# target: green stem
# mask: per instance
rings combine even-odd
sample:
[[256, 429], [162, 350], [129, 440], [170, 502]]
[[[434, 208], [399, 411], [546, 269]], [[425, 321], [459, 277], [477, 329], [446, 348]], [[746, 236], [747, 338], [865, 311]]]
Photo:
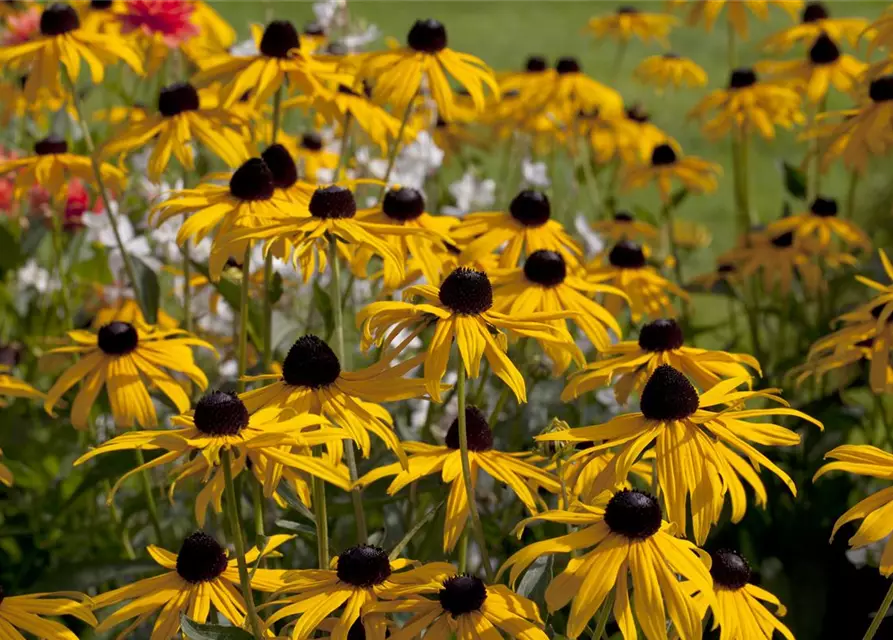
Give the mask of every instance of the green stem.
[[316, 521], [318, 561], [318, 565], [320, 569], [329, 569], [329, 563], [328, 525], [327, 518], [327, 507], [324, 481], [316, 476], [313, 476], [312, 483], [314, 516]]
[[265, 538], [264, 515], [264, 504], [261, 484], [258, 482], [252, 482], [253, 513], [256, 538], [256, 545]]
[[245, 548], [237, 505], [238, 497], [233, 480], [231, 464], [231, 457], [229, 449], [222, 449], [221, 454], [221, 464], [224, 474], [226, 497], [226, 506], [232, 541], [235, 548], [240, 583], [250, 625], [255, 639], [260, 640], [264, 637], [262, 627], [256, 611], [254, 599], [245, 558]]
[[70, 299], [70, 288], [67, 281], [67, 273], [64, 267], [62, 233], [59, 217], [54, 210], [52, 213], [53, 229], [52, 237], [60, 288], [60, 293], [62, 300], [63, 315], [67, 331], [73, 330], [73, 324]]
[[193, 333], [193, 319], [191, 306], [192, 300], [192, 292], [190, 283], [192, 270], [190, 241], [187, 239], [182, 247], [183, 259], [184, 291], [183, 289], [184, 309], [184, 327], [187, 332]]
[[863, 638], [863, 640], [872, 640], [886, 616], [893, 601], [893, 582], [892, 580], [886, 595], [879, 609], [876, 613], [869, 628]]
[[613, 604], [614, 596], [614, 591], [612, 590], [608, 595], [606, 599], [603, 603], [599, 613], [595, 631], [592, 636], [592, 640], [601, 640], [604, 635], [607, 624]]
[[462, 533], [460, 537], [458, 549], [458, 569], [460, 574], [463, 574], [467, 572], [468, 544], [468, 532], [466, 528]]
[[[664, 204], [662, 210], [663, 217], [667, 228], [668, 245], [674, 262], [674, 272], [676, 283], [680, 288], [684, 288], [684, 281], [682, 271], [682, 267], [681, 256], [674, 232], [674, 215], [673, 208], [668, 204]], [[681, 302], [681, 319], [686, 332], [689, 333], [691, 328], [689, 324], [689, 301], [682, 297]]]
[[498, 420], [501, 412], [509, 398], [510, 390], [507, 385], [504, 385], [495, 405], [488, 418], [488, 425], [494, 426]]
[[731, 20], [726, 20], [727, 26], [727, 59], [729, 70], [730, 72], [736, 68], [737, 64], [737, 42], [733, 24]]
[[[110, 503], [109, 507], [112, 520], [115, 530], [120, 537], [122, 546], [128, 560], [135, 560], [136, 556], [130, 540], [129, 533], [125, 524], [121, 519], [120, 515], [117, 508], [114, 503]], [[111, 492], [111, 484], [109, 480], [105, 480], [103, 486], [105, 493], [108, 494]]]
[[284, 85], [280, 85], [273, 97], [272, 133], [271, 136], [271, 144], [276, 144], [279, 132], [281, 128], [281, 105], [284, 89]]
[[[161, 527], [156, 503], [152, 488], [148, 470], [144, 469], [139, 473], [142, 488], [146, 502], [150, 520], [157, 541], [160, 546], [164, 546], [164, 538]], [[134, 449], [134, 456], [138, 467], [145, 465], [145, 459], [141, 449]]]
[[262, 359], [264, 372], [269, 372], [273, 361], [272, 326], [273, 305], [270, 296], [270, 292], [272, 287], [273, 273], [273, 257], [272, 253], [268, 253], [265, 258], [264, 269], [263, 313], [264, 315], [264, 338]]
[[458, 369], [457, 389], [458, 403], [458, 430], [463, 481], [465, 485], [467, 501], [472, 522], [472, 528], [479, 546], [482, 560], [488, 580], [492, 583], [494, 579], [493, 570], [490, 561], [485, 538], [477, 506], [471, 473], [469, 456], [466, 417], [466, 373], [465, 366], [460, 357]]
[[347, 166], [350, 155], [350, 137], [353, 120], [351, 113], [348, 111], [345, 116], [342, 128], [342, 143], [340, 151], [338, 164], [334, 173], [334, 182], [340, 182], [342, 172], [346, 174]]
[[856, 195], [860, 177], [856, 170], [852, 170], [850, 174], [849, 183], [847, 193], [846, 208], [844, 212], [845, 219], [853, 220], [855, 217]]
[[389, 152], [387, 168], [383, 179], [384, 185], [381, 192], [379, 200], [383, 200], [387, 187], [405, 131], [418, 92], [416, 92], [410, 99], [403, 113], [397, 136]]
[[245, 391], [245, 382], [243, 379], [247, 370], [247, 346], [249, 315], [248, 311], [249, 301], [250, 269], [250, 256], [251, 246], [250, 243], [246, 246], [243, 258], [241, 290], [239, 314], [238, 359], [238, 390], [240, 393]]

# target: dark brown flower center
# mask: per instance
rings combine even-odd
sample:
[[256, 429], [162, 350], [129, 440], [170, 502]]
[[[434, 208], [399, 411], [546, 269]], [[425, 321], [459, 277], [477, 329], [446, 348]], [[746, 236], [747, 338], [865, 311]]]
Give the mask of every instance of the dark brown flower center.
[[564, 74], [577, 73], [581, 72], [581, 67], [578, 60], [573, 57], [562, 57], [557, 61], [555, 66], [556, 72], [560, 75]]
[[893, 75], [885, 75], [872, 81], [869, 86], [869, 96], [873, 102], [884, 102], [893, 100]]
[[99, 328], [97, 340], [99, 348], [107, 355], [124, 355], [130, 353], [135, 350], [138, 344], [138, 334], [135, 328], [130, 323], [114, 321]]
[[668, 421], [682, 420], [694, 414], [699, 409], [699, 395], [694, 387], [685, 375], [670, 365], [661, 365], [653, 373], [643, 389], [640, 400], [640, 411], [647, 420]]
[[639, 123], [646, 123], [650, 121], [650, 117], [649, 115], [640, 104], [634, 104], [626, 110], [626, 117], [630, 120]]
[[90, 5], [92, 9], [101, 10], [106, 10], [112, 7], [112, 0], [91, 0]]
[[757, 83], [757, 76], [754, 70], [750, 68], [740, 68], [732, 71], [729, 80], [729, 89], [739, 89], [749, 87]]
[[356, 202], [353, 194], [349, 189], [336, 185], [318, 188], [312, 196], [309, 205], [309, 210], [312, 216], [321, 219], [340, 219], [353, 218], [357, 210]]
[[605, 511], [605, 522], [612, 532], [633, 540], [640, 540], [649, 538], [660, 529], [662, 518], [662, 512], [658, 500], [650, 494], [642, 491], [625, 489], [616, 493], [607, 504]]
[[671, 145], [664, 143], [654, 147], [651, 158], [651, 165], [654, 167], [671, 166], [677, 162], [677, 154]]
[[632, 6], [628, 5], [624, 5], [617, 8], [617, 15], [628, 15], [635, 14], [639, 13], [638, 9]]
[[525, 276], [529, 281], [548, 287], [552, 287], [564, 282], [567, 274], [567, 267], [564, 259], [558, 252], [547, 250], [537, 250], [529, 255], [525, 261], [523, 269]]
[[820, 2], [808, 2], [803, 11], [802, 10], [801, 19], [802, 23], [812, 23], [829, 18], [829, 13], [825, 5]]
[[789, 231], [774, 237], [771, 240], [771, 244], [779, 248], [787, 248], [792, 246], [794, 241], [794, 235], [793, 231]]
[[386, 552], [381, 548], [364, 544], [349, 548], [338, 556], [337, 569], [337, 576], [341, 581], [357, 587], [369, 588], [382, 583], [391, 575], [391, 566]]
[[199, 431], [210, 436], [233, 436], [239, 434], [249, 423], [249, 414], [247, 408], [235, 393], [229, 393], [221, 391], [212, 391], [201, 398], [196, 405], [193, 417], [194, 424]]
[[838, 206], [835, 199], [829, 198], [816, 197], [811, 205], [810, 210], [812, 214], [821, 217], [835, 217], [838, 213]]
[[719, 264], [717, 268], [717, 272], [722, 274], [733, 273], [737, 270], [735, 266], [727, 263], [722, 263], [724, 264]]
[[815, 40], [809, 51], [809, 57], [812, 63], [816, 65], [823, 65], [832, 64], [840, 58], [840, 50], [836, 44], [826, 33], [822, 33]]
[[634, 220], [634, 216], [630, 212], [626, 211], [621, 211], [614, 214], [613, 218], [615, 222], [619, 222], [623, 223], [627, 222], [631, 222]]
[[509, 211], [511, 216], [523, 225], [529, 227], [537, 227], [547, 223], [551, 216], [551, 208], [549, 199], [544, 193], [532, 190], [523, 190], [510, 202]]
[[525, 71], [533, 73], [537, 73], [544, 72], [548, 67], [547, 62], [544, 56], [536, 55], [528, 57], [525, 63]]
[[393, 188], [388, 191], [385, 196], [382, 203], [382, 211], [390, 218], [397, 221], [402, 222], [413, 220], [419, 217], [424, 213], [425, 207], [425, 199], [421, 192], [413, 188], [405, 187], [400, 188]]
[[272, 174], [274, 188], [287, 189], [293, 186], [298, 181], [298, 176], [297, 167], [294, 160], [286, 148], [281, 144], [276, 143], [270, 146], [260, 155]]
[[623, 240], [615, 245], [610, 252], [608, 256], [610, 264], [615, 267], [625, 269], [636, 269], [643, 268], [646, 263], [644, 253], [641, 246], [629, 240]]
[[42, 155], [63, 154], [67, 152], [68, 148], [67, 143], [64, 138], [62, 138], [56, 135], [50, 135], [43, 139], [36, 142], [34, 146], [34, 150], [37, 155]]
[[262, 158], [251, 158], [242, 164], [231, 176], [229, 186], [231, 195], [242, 201], [256, 201], [269, 200], [273, 196], [275, 189], [272, 172]]
[[465, 574], [460, 574], [447, 579], [439, 593], [439, 600], [442, 608], [455, 618], [481, 609], [487, 597], [487, 590], [483, 581], [476, 577]]
[[433, 54], [441, 51], [448, 46], [448, 39], [446, 30], [444, 26], [440, 21], [434, 19], [416, 20], [411, 28], [407, 37], [407, 43], [410, 48], [416, 51]]
[[715, 587], [730, 590], [737, 590], [742, 588], [749, 582], [751, 575], [751, 569], [747, 560], [735, 551], [722, 549], [711, 553], [712, 561], [710, 573], [714, 580]]
[[172, 117], [184, 112], [199, 110], [200, 102], [198, 92], [191, 84], [184, 82], [173, 84], [163, 88], [160, 92], [158, 102], [158, 110], [165, 117]]
[[678, 324], [674, 319], [669, 318], [667, 319], [659, 319], [646, 324], [641, 328], [638, 343], [643, 350], [650, 352], [661, 352], [680, 348], [684, 343], [684, 336], [682, 331]]
[[322, 150], [323, 146], [323, 142], [319, 133], [315, 132], [307, 132], [302, 135], [301, 142], [302, 148], [314, 151]]
[[315, 22], [309, 22], [304, 25], [303, 30], [304, 35], [317, 37], [326, 35], [325, 27], [321, 23]]
[[[473, 406], [467, 406], [465, 410], [467, 443], [469, 451], [487, 451], [492, 449], [493, 443], [493, 435], [486, 418], [481, 410]], [[460, 449], [458, 416], [452, 423], [445, 437], [446, 446], [454, 450]]]
[[331, 385], [337, 380], [341, 373], [340, 362], [336, 355], [326, 342], [314, 335], [306, 335], [299, 338], [290, 349], [283, 363], [283, 379], [289, 385], [317, 389]]
[[68, 3], [54, 3], [45, 8], [41, 15], [39, 26], [41, 35], [46, 36], [59, 36], [77, 29], [80, 27], [80, 21], [77, 13]]
[[201, 531], [197, 531], [185, 538], [177, 555], [176, 566], [177, 573], [186, 581], [193, 584], [208, 582], [216, 579], [227, 569], [228, 563], [225, 551], [221, 545], [212, 537]]
[[483, 272], [464, 267], [458, 267], [444, 279], [439, 291], [439, 299], [441, 303], [455, 313], [470, 315], [477, 315], [490, 309], [493, 302], [493, 295], [492, 286], [487, 276]]
[[288, 58], [290, 50], [300, 48], [300, 37], [295, 27], [290, 21], [282, 20], [273, 20], [266, 28], [262, 37], [259, 49], [264, 56], [283, 59]]

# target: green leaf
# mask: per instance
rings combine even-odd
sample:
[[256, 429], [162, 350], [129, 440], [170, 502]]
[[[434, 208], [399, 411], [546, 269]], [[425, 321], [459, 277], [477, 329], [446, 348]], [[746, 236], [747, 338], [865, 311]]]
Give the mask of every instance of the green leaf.
[[23, 256], [22, 249], [18, 240], [11, 233], [6, 226], [0, 226], [0, 269], [7, 270], [12, 270], [17, 268], [23, 261]]
[[806, 178], [804, 172], [797, 167], [786, 162], [782, 162], [782, 170], [785, 189], [789, 195], [796, 199], [802, 200], [806, 200]]
[[280, 528], [304, 534], [316, 538], [317, 533], [315, 528], [304, 524], [288, 520], [277, 519], [274, 524]]
[[334, 321], [333, 308], [329, 294], [319, 285], [317, 280], [314, 278], [313, 289], [313, 297], [312, 301], [318, 312], [322, 317], [324, 323], [326, 335], [331, 335], [334, 328]]
[[157, 274], [138, 258], [131, 256], [131, 260], [134, 268], [136, 281], [134, 285], [136, 297], [143, 311], [148, 323], [153, 324], [157, 323], [157, 317], [160, 300], [160, 286], [158, 281]]
[[669, 206], [670, 210], [674, 210], [684, 202], [690, 194], [689, 190], [683, 187], [679, 189], [672, 194], [670, 199]]
[[276, 492], [287, 504], [291, 508], [297, 511], [315, 525], [316, 522], [314, 514], [301, 502], [297, 495], [291, 487], [285, 483], [281, 483]]
[[253, 640], [252, 634], [238, 627], [218, 625], [206, 623], [199, 623], [194, 621], [187, 617], [185, 613], [181, 613], [181, 627], [184, 635], [191, 640]]
[[428, 522], [432, 520], [446, 501], [442, 501], [427, 512], [407, 533], [392, 550], [389, 555], [390, 561], [398, 558], [404, 549], [412, 539]]
[[267, 296], [271, 304], [276, 304], [280, 299], [283, 293], [283, 280], [281, 274], [277, 272], [273, 274], [270, 288], [267, 292]]
[[19, 249], [22, 255], [29, 256], [34, 255], [47, 233], [47, 229], [44, 225], [38, 224], [34, 224], [22, 233], [21, 239], [19, 243]]
[[[229, 306], [237, 312], [241, 305], [241, 288], [240, 284], [222, 276], [215, 282], [211, 281], [207, 266], [194, 261], [193, 265], [196, 270], [208, 279], [225, 300]], [[262, 350], [264, 342], [263, 328], [264, 324], [262, 308], [254, 301], [249, 299], [248, 304], [248, 332], [252, 342], [258, 350]]]

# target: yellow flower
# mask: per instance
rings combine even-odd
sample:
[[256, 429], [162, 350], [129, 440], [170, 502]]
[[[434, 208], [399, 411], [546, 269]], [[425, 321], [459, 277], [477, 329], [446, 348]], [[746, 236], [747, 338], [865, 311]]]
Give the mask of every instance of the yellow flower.
[[593, 79], [583, 72], [578, 59], [571, 57], [563, 57], [556, 62], [554, 74], [550, 74], [552, 82], [544, 109], [564, 122], [571, 122], [581, 113], [599, 113], [604, 119], [620, 115], [623, 109], [623, 101], [619, 93], [613, 89]]
[[847, 250], [870, 251], [872, 246], [870, 238], [855, 222], [837, 217], [838, 211], [837, 200], [817, 196], [813, 201], [808, 212], [786, 216], [769, 224], [767, 230], [773, 237], [792, 230], [796, 237], [814, 241], [815, 248], [821, 252], [829, 249], [833, 238], [839, 240]]
[[679, 24], [679, 19], [672, 15], [656, 13], [642, 12], [633, 6], [627, 5], [617, 9], [615, 13], [591, 18], [587, 24], [586, 30], [598, 39], [609, 37], [625, 43], [635, 37], [646, 43], [652, 40], [666, 47], [670, 46], [667, 37], [672, 28]]
[[41, 616], [59, 616], [70, 615], [93, 627], [98, 623], [91, 610], [93, 603], [83, 594], [72, 592], [40, 593], [31, 595], [8, 595], [0, 587], [0, 626], [4, 639], [16, 640], [24, 637], [20, 631], [43, 640], [79, 640], [77, 636], [58, 621], [45, 618]]
[[[500, 574], [510, 568], [510, 585], [534, 561], [543, 555], [591, 549], [570, 558], [563, 572], [552, 579], [544, 595], [549, 612], [554, 612], [571, 602], [566, 633], [571, 639], [579, 637], [610, 594], [614, 592], [613, 613], [624, 640], [639, 638], [638, 627], [648, 640], [667, 638], [667, 616], [679, 637], [689, 640], [701, 637], [703, 615], [688, 592], [699, 589], [712, 606], [713, 581], [709, 572], [710, 556], [688, 541], [674, 536], [670, 525], [663, 520], [660, 502], [653, 495], [637, 490], [622, 490], [612, 495], [604, 493], [594, 507], [576, 502], [567, 510], [553, 510], [524, 520], [515, 528], [519, 538], [528, 524], [540, 522], [566, 523], [578, 529], [566, 535], [529, 544], [509, 558], [500, 570]], [[630, 585], [634, 595], [630, 598]]]
[[408, 33], [407, 46], [364, 55], [359, 58], [358, 77], [373, 80], [372, 98], [376, 102], [390, 104], [401, 114], [407, 109], [421, 89], [422, 81], [426, 79], [432, 98], [436, 102], [439, 114], [447, 121], [453, 120], [457, 109], [456, 98], [450, 83], [450, 77], [467, 90], [475, 110], [481, 112], [486, 104], [486, 91], [499, 96], [499, 88], [491, 70], [483, 61], [472, 55], [455, 51], [449, 48], [446, 27], [436, 19], [416, 20]]
[[802, 0], [693, 0], [688, 4], [690, 8], [687, 20], [689, 25], [693, 25], [703, 22], [706, 30], [710, 31], [723, 8], [727, 9], [727, 19], [731, 24], [736, 34], [745, 40], [748, 36], [748, 26], [747, 9], [759, 20], [764, 21], [769, 17], [768, 5], [775, 5], [785, 10], [792, 19], [796, 18], [798, 12], [803, 5]]
[[[458, 429], [458, 419], [454, 419], [446, 435], [444, 446], [415, 442], [406, 442], [402, 445], [409, 454], [407, 467], [397, 463], [378, 467], [357, 480], [357, 485], [366, 486], [384, 477], [396, 476], [387, 489], [388, 495], [394, 495], [402, 489], [428, 475], [440, 474], [441, 482], [450, 486], [446, 504], [443, 545], [444, 553], [452, 552], [468, 524], [469, 506], [461, 469]], [[556, 477], [521, 458], [521, 454], [505, 453], [494, 449], [494, 436], [484, 415], [477, 407], [467, 406], [466, 418], [469, 461], [472, 485], [476, 486], [479, 479], [479, 471], [483, 471], [498, 482], [508, 486], [530, 513], [536, 513], [538, 498], [529, 483], [556, 494], [561, 489]]]
[[497, 75], [501, 98], [500, 106], [506, 109], [507, 113], [522, 117], [542, 108], [555, 84], [557, 72], [549, 67], [545, 58], [541, 56], [530, 56], [525, 62], [524, 70], [519, 71], [501, 73]]
[[609, 220], [596, 221], [591, 224], [591, 228], [600, 236], [615, 243], [625, 240], [636, 242], [653, 241], [658, 238], [658, 229], [651, 224], [635, 218], [633, 214], [627, 211], [619, 211]]
[[622, 177], [622, 187], [626, 190], [642, 188], [653, 181], [664, 203], [670, 202], [673, 181], [677, 181], [686, 189], [694, 193], [713, 192], [717, 187], [717, 177], [721, 172], [721, 167], [717, 164], [698, 157], [682, 155], [678, 147], [674, 149], [673, 144], [666, 142], [653, 147], [648, 164], [624, 166]]
[[[765, 50], [784, 53], [795, 44], [806, 42], [812, 42], [823, 33], [829, 36], [834, 42], [839, 44], [845, 41], [852, 47], [856, 47], [860, 39], [864, 38], [870, 41], [872, 47], [877, 44], [874, 40], [876, 32], [874, 28], [869, 28], [869, 20], [862, 18], [831, 18], [827, 3], [811, 1], [807, 3], [801, 14], [801, 23], [783, 30], [769, 37], [762, 43]], [[883, 17], [878, 20], [878, 25], [885, 22]]]
[[309, 131], [301, 135], [299, 144], [291, 151], [299, 168], [300, 175], [308, 182], [314, 184], [320, 182], [319, 174], [321, 169], [332, 172], [337, 166], [339, 161], [339, 155], [325, 148], [323, 140], [319, 133], [315, 131]]
[[731, 73], [728, 88], [715, 90], [698, 103], [689, 113], [689, 117], [706, 120], [703, 128], [704, 134], [713, 139], [726, 135], [731, 131], [749, 134], [755, 131], [767, 139], [775, 138], [775, 127], [780, 126], [789, 129], [804, 122], [804, 117], [800, 109], [801, 96], [792, 88], [759, 81], [755, 72], [749, 68], [738, 68]]
[[588, 138], [597, 163], [607, 163], [618, 157], [625, 165], [635, 165], [647, 162], [655, 146], [665, 143], [678, 146], [676, 142], [650, 121], [650, 117], [637, 103], [615, 116], [602, 117], [600, 113], [582, 113], [577, 116], [575, 123], [583, 136]]
[[76, 354], [80, 359], [63, 373], [47, 393], [45, 408], [50, 415], [64, 393], [80, 382], [83, 382], [71, 410], [71, 423], [78, 429], [86, 429], [90, 411], [100, 391], [106, 386], [113, 417], [118, 427], [130, 427], [137, 424], [143, 427], [156, 426], [157, 420], [156, 411], [148, 390], [149, 386], [159, 389], [181, 411], [185, 411], [191, 403], [181, 383], [170, 372], [182, 373], [202, 390], [209, 385], [206, 376], [194, 362], [191, 347], [204, 347], [216, 353], [213, 346], [180, 330], [169, 330], [115, 321], [101, 327], [96, 333], [80, 330], [68, 332], [68, 336], [74, 345], [52, 349], [49, 354]]
[[672, 53], [651, 56], [643, 60], [635, 69], [633, 73], [634, 77], [643, 83], [654, 86], [661, 91], [669, 86], [694, 88], [705, 86], [707, 82], [707, 74], [699, 65], [689, 58]]
[[[19, 398], [36, 399], [46, 399], [46, 394], [34, 388], [24, 381], [10, 375], [10, 367], [0, 363], [0, 396], [6, 396]], [[6, 406], [6, 402], [0, 399], [0, 407]]]
[[[580, 457], [619, 446], [616, 456], [589, 488], [584, 498], [591, 499], [626, 479], [633, 464], [651, 444], [655, 446], [657, 478], [670, 519], [684, 536], [690, 514], [695, 541], [701, 545], [722, 513], [726, 495], [731, 497], [731, 522], [739, 522], [746, 512], [746, 494], [742, 480], [753, 488], [759, 505], [765, 505], [768, 495], [759, 475], [760, 467], [766, 467], [781, 479], [795, 496], [796, 488], [790, 477], [748, 441], [767, 446], [792, 446], [800, 443], [800, 434], [774, 424], [747, 422], [748, 418], [771, 416], [795, 416], [823, 428], [820, 422], [801, 412], [787, 407], [787, 403], [776, 395], [778, 388], [755, 391], [736, 391], [738, 387], [751, 381], [749, 376], [724, 380], [700, 395], [685, 375], [665, 363], [655, 370], [641, 392], [640, 412], [620, 415], [603, 424], [536, 436], [537, 441], [593, 442], [591, 446], [574, 455]], [[743, 402], [758, 398], [773, 400], [786, 406], [764, 409], [746, 409]]]

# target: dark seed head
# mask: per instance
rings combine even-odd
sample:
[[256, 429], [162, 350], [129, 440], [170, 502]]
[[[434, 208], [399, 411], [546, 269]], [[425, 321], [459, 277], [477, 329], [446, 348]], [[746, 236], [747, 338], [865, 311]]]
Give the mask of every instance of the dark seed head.
[[723, 263], [718, 265], [717, 272], [722, 274], [733, 273], [738, 269], [732, 264], [727, 263]]
[[444, 26], [440, 21], [434, 19], [416, 20], [411, 28], [407, 37], [407, 43], [410, 48], [416, 51], [433, 54], [441, 51], [447, 47], [448, 43], [448, 39], [446, 30]]
[[274, 188], [287, 189], [294, 185], [298, 179], [297, 167], [294, 160], [286, 148], [281, 144], [276, 144], [270, 145], [261, 155], [263, 160], [272, 174]]
[[91, 0], [90, 5], [92, 9], [102, 10], [106, 10], [112, 7], [112, 0]]
[[802, 10], [801, 19], [802, 23], [812, 23], [829, 18], [829, 13], [825, 5], [820, 2], [808, 2], [803, 11]]
[[614, 214], [613, 218], [615, 222], [620, 222], [622, 223], [627, 222], [631, 222], [634, 220], [634, 216], [630, 212], [626, 211], [621, 211]]
[[282, 20], [274, 20], [268, 24], [263, 34], [259, 49], [264, 56], [284, 59], [289, 57], [289, 52], [300, 47], [300, 38], [296, 29], [290, 21]]
[[114, 321], [101, 327], [98, 332], [98, 346], [106, 355], [125, 355], [135, 350], [138, 344], [138, 335], [136, 329], [130, 323]]
[[439, 291], [439, 298], [441, 303], [455, 313], [470, 315], [477, 315], [490, 309], [493, 302], [493, 295], [492, 286], [486, 274], [480, 271], [464, 267], [458, 267], [444, 279]]
[[386, 552], [378, 547], [364, 544], [349, 548], [338, 556], [337, 575], [341, 581], [357, 587], [369, 588], [382, 583], [391, 575], [390, 563]]
[[[873, 307], [871, 310], [871, 314], [875, 319], [879, 319], [887, 305], [886, 303], [882, 303]], [[893, 319], [893, 315], [891, 315], [891, 319]]]
[[757, 82], [757, 77], [755, 71], [750, 68], [741, 68], [732, 70], [729, 81], [729, 89], [739, 89], [749, 87], [753, 85]]
[[528, 255], [523, 268], [525, 276], [529, 281], [548, 287], [552, 287], [564, 282], [567, 274], [566, 264], [562, 256], [558, 252], [547, 250], [538, 250]]
[[322, 219], [338, 219], [353, 218], [357, 210], [356, 202], [353, 194], [349, 189], [336, 185], [318, 188], [312, 196], [309, 205], [309, 210], [312, 216]]
[[65, 139], [55, 135], [50, 135], [43, 139], [36, 142], [34, 146], [34, 150], [37, 155], [63, 154], [67, 152], [68, 148], [67, 143]]
[[872, 81], [869, 86], [869, 96], [873, 102], [883, 102], [893, 100], [893, 75], [885, 75]]
[[558, 74], [578, 73], [581, 72], [581, 67], [578, 60], [573, 57], [561, 57], [556, 63], [555, 68]]
[[629, 5], [624, 5], [617, 8], [617, 14], [621, 15], [625, 15], [636, 14], [639, 12], [637, 8]]
[[319, 133], [315, 132], [307, 132], [302, 135], [301, 142], [302, 148], [314, 151], [322, 150], [323, 146], [323, 142]]
[[610, 264], [615, 267], [625, 269], [638, 269], [644, 267], [646, 263], [644, 253], [641, 246], [629, 240], [623, 240], [615, 245], [608, 255]]
[[771, 244], [779, 248], [787, 248], [792, 246], [794, 239], [794, 235], [793, 231], [789, 231], [774, 237], [771, 240]]
[[711, 553], [712, 563], [710, 573], [713, 578], [715, 587], [730, 590], [737, 590], [744, 587], [749, 582], [751, 575], [751, 569], [747, 560], [735, 551], [722, 549]]
[[328, 386], [335, 382], [341, 373], [340, 363], [334, 351], [321, 339], [314, 335], [306, 335], [299, 338], [290, 349], [283, 363], [283, 379], [288, 385], [306, 387], [317, 389]]
[[630, 120], [639, 123], [646, 123], [650, 121], [650, 117], [649, 115], [640, 104], [634, 104], [626, 110], [626, 117]]
[[214, 538], [201, 531], [197, 531], [185, 538], [177, 555], [176, 566], [177, 573], [186, 581], [193, 584], [212, 581], [220, 576], [226, 569], [228, 565], [227, 557], [224, 549]]
[[686, 376], [676, 369], [669, 365], [661, 365], [653, 373], [643, 389], [640, 400], [640, 411], [647, 420], [666, 421], [681, 420], [687, 418], [696, 412], [699, 406], [699, 396], [696, 390]]
[[667, 319], [659, 319], [646, 324], [641, 328], [638, 343], [643, 350], [650, 352], [661, 352], [680, 348], [684, 343], [684, 336], [682, 330], [674, 319], [669, 318]]
[[816, 197], [811, 205], [810, 210], [812, 214], [821, 217], [835, 217], [838, 213], [838, 206], [835, 199], [829, 198]]
[[416, 219], [424, 213], [425, 207], [425, 199], [421, 192], [413, 188], [405, 187], [399, 188], [391, 188], [386, 194], [382, 203], [382, 211], [391, 219], [402, 222], [408, 221]]
[[46, 36], [59, 36], [77, 29], [80, 27], [80, 21], [77, 13], [68, 3], [54, 3], [45, 8], [41, 15], [39, 27], [41, 35]]
[[442, 608], [451, 614], [454, 618], [480, 609], [487, 597], [487, 590], [483, 581], [476, 577], [465, 574], [460, 574], [447, 579], [439, 593], [439, 600]]
[[550, 219], [551, 213], [550, 201], [544, 193], [532, 190], [522, 190], [512, 201], [509, 207], [509, 211], [512, 217], [525, 226], [532, 227], [537, 227], [543, 225]]
[[527, 58], [525, 65], [525, 71], [536, 73], [545, 71], [548, 67], [547, 62], [544, 56], [534, 55]]
[[198, 92], [192, 85], [186, 82], [182, 82], [169, 85], [163, 88], [160, 92], [158, 102], [158, 110], [165, 117], [172, 117], [184, 112], [199, 110], [200, 102]]
[[671, 145], [664, 143], [654, 147], [651, 158], [651, 165], [654, 167], [669, 166], [675, 164], [677, 160], [677, 154]]
[[12, 368], [18, 365], [21, 359], [22, 351], [21, 347], [11, 344], [0, 345], [0, 366], [4, 366]]
[[5, 591], [1, 584], [0, 587], [0, 604], [2, 604], [2, 603], [5, 598]]
[[229, 185], [231, 195], [242, 201], [258, 201], [271, 199], [275, 189], [272, 172], [262, 158], [251, 158], [242, 164], [231, 176]]
[[820, 65], [832, 64], [840, 58], [840, 50], [833, 40], [825, 33], [821, 33], [815, 40], [809, 51], [809, 58], [813, 64]]
[[[469, 451], [487, 451], [492, 449], [493, 443], [493, 435], [486, 418], [481, 410], [473, 406], [467, 406], [465, 411], [467, 443]], [[452, 423], [445, 437], [446, 446], [454, 450], [460, 450], [459, 430], [458, 417]]]
[[605, 511], [605, 521], [613, 533], [621, 535], [630, 539], [645, 539], [651, 537], [660, 529], [662, 518], [662, 513], [658, 500], [649, 493], [634, 489], [625, 489], [616, 493], [607, 504]]
[[668, 53], [664, 53], [662, 57], [666, 60], [676, 60], [680, 59], [681, 56], [677, 53], [673, 52], [666, 52]]
[[303, 30], [303, 34], [309, 36], [325, 36], [326, 34], [325, 29], [323, 25], [317, 22], [309, 22], [304, 25]]
[[220, 391], [212, 391], [201, 398], [196, 405], [193, 417], [194, 424], [199, 431], [210, 436], [231, 436], [239, 434], [249, 423], [249, 411], [235, 393], [228, 393]]

